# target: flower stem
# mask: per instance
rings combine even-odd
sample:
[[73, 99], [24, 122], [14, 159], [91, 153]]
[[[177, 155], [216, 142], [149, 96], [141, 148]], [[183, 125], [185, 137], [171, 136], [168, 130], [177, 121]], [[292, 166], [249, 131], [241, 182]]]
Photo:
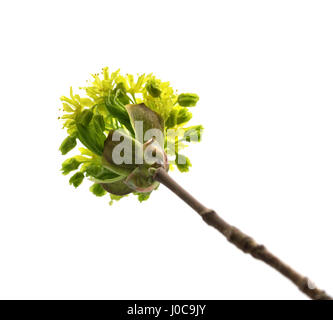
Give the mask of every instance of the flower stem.
[[310, 298], [314, 300], [333, 300], [330, 296], [323, 291], [315, 287], [311, 281], [294, 270], [289, 266], [275, 256], [262, 245], [257, 244], [253, 239], [235, 227], [231, 225], [218, 216], [213, 210], [207, 208], [170, 177], [166, 170], [160, 168], [155, 171], [154, 179], [167, 187], [198, 213], [207, 224], [215, 228], [223, 234], [227, 239], [229, 241], [245, 253], [249, 253], [253, 257], [267, 264], [282, 274], [297, 286], [301, 292], [305, 294]]

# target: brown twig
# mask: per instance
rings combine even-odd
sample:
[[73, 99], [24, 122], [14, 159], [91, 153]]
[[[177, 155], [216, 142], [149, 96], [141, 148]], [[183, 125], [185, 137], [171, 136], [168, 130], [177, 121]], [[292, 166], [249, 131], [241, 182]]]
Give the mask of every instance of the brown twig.
[[330, 296], [323, 291], [315, 287], [311, 281], [294, 270], [289, 266], [275, 256], [262, 245], [257, 244], [253, 239], [235, 227], [231, 225], [218, 216], [213, 210], [208, 209], [184, 189], [175, 181], [170, 177], [166, 170], [160, 168], [155, 171], [154, 179], [167, 187], [197, 212], [207, 224], [215, 228], [223, 234], [227, 239], [229, 241], [245, 253], [252, 255], [256, 259], [260, 260], [273, 268], [290, 280], [305, 294], [312, 299], [317, 300], [333, 300]]

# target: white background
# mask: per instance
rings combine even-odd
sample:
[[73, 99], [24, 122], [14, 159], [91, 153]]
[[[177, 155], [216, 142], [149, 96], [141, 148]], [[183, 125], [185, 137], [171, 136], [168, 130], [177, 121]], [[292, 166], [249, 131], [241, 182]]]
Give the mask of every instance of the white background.
[[0, 299], [65, 299], [301, 299], [305, 298], [293, 285], [267, 266], [241, 253], [214, 230], [206, 226], [196, 214], [163, 186], [141, 205], [133, 196], [109, 207], [107, 199], [94, 197], [89, 191], [88, 182], [75, 190], [59, 170], [63, 159], [58, 148], [65, 135], [57, 119], [61, 105], [58, 97], [69, 94], [70, 85], [76, 88], [85, 84], [85, 80], [105, 66], [131, 73], [153, 72], [163, 80], [168, 80], [181, 92], [197, 92], [201, 101], [194, 110], [193, 124], [202, 123], [206, 129], [202, 143], [194, 145], [187, 152], [193, 163], [192, 171], [186, 174], [172, 173], [175, 178], [209, 207], [213, 208], [227, 220], [253, 236], [300, 272], [312, 278], [318, 286], [333, 294], [332, 226], [333, 222], [333, 42], [333, 2], [329, 1], [96, 1], [7, 1], [0, 4], [1, 49], [0, 54], [1, 121], [0, 284]]

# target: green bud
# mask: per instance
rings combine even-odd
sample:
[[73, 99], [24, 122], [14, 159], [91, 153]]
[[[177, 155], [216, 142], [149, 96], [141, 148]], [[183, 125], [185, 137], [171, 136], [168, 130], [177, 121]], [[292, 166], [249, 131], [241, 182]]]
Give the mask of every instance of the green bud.
[[189, 142], [193, 141], [196, 142], [200, 142], [201, 140], [202, 133], [203, 129], [203, 126], [201, 125], [197, 125], [191, 127], [185, 128], [184, 136], [186, 141]]
[[64, 140], [61, 144], [60, 148], [58, 149], [61, 151], [62, 155], [64, 155], [66, 154], [75, 147], [77, 143], [76, 142], [76, 137], [69, 136], [64, 139]]
[[85, 109], [87, 110], [84, 110], [77, 116], [76, 121], [77, 123], [82, 125], [86, 127], [88, 126], [93, 116], [93, 112], [91, 110]]
[[129, 104], [130, 102], [130, 100], [128, 96], [127, 95], [125, 86], [123, 82], [119, 82], [114, 90], [114, 94], [115, 93], [117, 99], [124, 105]]
[[192, 165], [188, 157], [185, 156], [180, 154], [176, 154], [176, 160], [175, 158], [176, 165], [179, 171], [182, 172], [187, 172], [189, 171], [189, 167], [193, 166]]
[[187, 122], [192, 118], [192, 114], [189, 110], [185, 108], [181, 108], [178, 113], [177, 116], [177, 125], [179, 125]]
[[109, 205], [111, 205], [115, 202], [113, 201], [118, 201], [122, 199], [124, 196], [120, 195], [120, 196], [118, 195], [110, 194], [110, 200]]
[[176, 108], [173, 108], [170, 113], [168, 118], [167, 119], [166, 123], [165, 121], [165, 125], [167, 128], [171, 128], [177, 125], [177, 119], [178, 111], [180, 111]]
[[107, 193], [106, 192], [100, 184], [94, 184], [90, 187], [90, 191], [94, 194], [99, 197], [103, 196]]
[[160, 96], [162, 92], [159, 87], [155, 80], [149, 80], [146, 85], [146, 89], [151, 96], [155, 98]]
[[69, 183], [75, 187], [76, 188], [81, 184], [84, 178], [84, 174], [82, 172], [78, 172], [76, 173], [70, 178]]
[[172, 128], [176, 126], [187, 122], [192, 118], [192, 114], [191, 113], [187, 108], [181, 107], [174, 107], [170, 113], [168, 118], [166, 122], [165, 121], [165, 126], [168, 128]]
[[134, 193], [137, 195], [139, 202], [142, 202], [148, 200], [151, 194], [151, 192], [147, 192], [149, 193]]
[[70, 172], [74, 170], [78, 169], [79, 165], [80, 167], [81, 162], [80, 162], [74, 158], [70, 158], [66, 160], [62, 163], [62, 170], [64, 175], [66, 175]]
[[177, 101], [180, 106], [189, 107], [194, 107], [198, 101], [199, 100], [199, 96], [193, 93], [187, 93], [183, 94], [180, 94]]

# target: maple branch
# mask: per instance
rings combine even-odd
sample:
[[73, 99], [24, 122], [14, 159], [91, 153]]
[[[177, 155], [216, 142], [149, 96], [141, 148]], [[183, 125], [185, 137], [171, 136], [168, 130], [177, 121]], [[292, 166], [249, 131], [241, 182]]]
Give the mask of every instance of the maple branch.
[[252, 255], [256, 259], [260, 260], [278, 271], [296, 285], [299, 289], [302, 292], [312, 299], [315, 300], [333, 300], [330, 296], [323, 291], [315, 287], [311, 281], [294, 270], [289, 266], [275, 256], [262, 245], [257, 244], [253, 239], [235, 227], [231, 225], [218, 216], [215, 211], [207, 208], [183, 188], [174, 180], [170, 176], [164, 168], [158, 168], [154, 175], [154, 179], [168, 188], [173, 192], [197, 212], [207, 224], [215, 228], [223, 234], [227, 239], [229, 241], [245, 253]]

